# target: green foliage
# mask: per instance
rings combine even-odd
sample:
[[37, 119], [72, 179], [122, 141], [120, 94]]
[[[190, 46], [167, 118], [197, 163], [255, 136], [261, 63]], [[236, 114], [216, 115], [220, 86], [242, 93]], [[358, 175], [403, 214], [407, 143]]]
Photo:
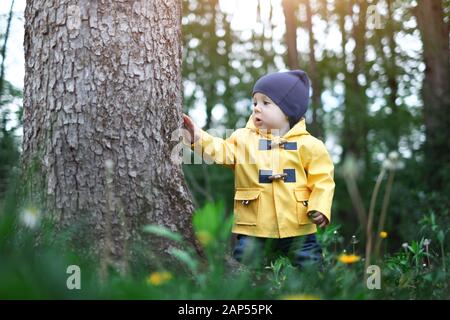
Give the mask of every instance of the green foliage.
[[[233, 218], [224, 209], [223, 202], [209, 203], [195, 212], [193, 219], [194, 230], [206, 253], [206, 261], [198, 256], [192, 246], [184, 241], [180, 235], [160, 226], [150, 225], [143, 227], [144, 231], [156, 237], [165, 238], [180, 246], [170, 248], [168, 253], [181, 263], [182, 268], [161, 262], [156, 267], [122, 275], [111, 269], [107, 278], [102, 280], [99, 274], [100, 263], [97, 258], [80, 250], [64, 239], [66, 235], [56, 233], [53, 224], [40, 215], [39, 210], [27, 212], [37, 212], [39, 223], [33, 225], [23, 219], [24, 212], [16, 192], [9, 192], [0, 211], [0, 297], [8, 299], [18, 298], [33, 299], [210, 299], [347, 299], [410, 298], [440, 299], [449, 297], [447, 275], [443, 269], [443, 259], [449, 260], [449, 256], [441, 257], [430, 248], [428, 252], [424, 245], [429, 239], [422, 238], [400, 249], [391, 256], [387, 255], [378, 263], [382, 271], [382, 288], [378, 290], [368, 290], [364, 282], [364, 264], [362, 260], [353, 262], [341, 262], [339, 256], [345, 246], [344, 238], [339, 231], [341, 226], [334, 226], [318, 233], [318, 237], [324, 249], [324, 267], [322, 271], [312, 266], [300, 270], [293, 266], [288, 258], [282, 257], [269, 261], [265, 268], [251, 269], [241, 264], [231, 265], [225, 259], [229, 256], [231, 229]], [[69, 276], [66, 272], [69, 265], [79, 265], [81, 270], [81, 290], [68, 290], [65, 284]], [[421, 222], [424, 232], [429, 229], [437, 232], [430, 242], [438, 244], [442, 240], [432, 214]], [[423, 268], [423, 262], [428, 256], [432, 263]], [[139, 248], [144, 251], [149, 248]]]
[[[343, 156], [350, 151], [356, 151], [363, 165], [357, 181], [363, 202], [368, 203], [380, 165], [379, 156], [398, 149], [409, 156], [404, 160], [406, 168], [396, 173], [385, 228], [389, 235], [383, 242], [384, 251], [377, 263], [382, 271], [382, 290], [367, 290], [364, 281], [363, 259], [349, 265], [338, 261], [341, 252], [363, 254], [364, 227], [358, 221], [343, 178], [337, 174], [331, 226], [317, 233], [323, 247], [325, 268], [323, 273], [313, 269], [299, 271], [284, 257], [270, 262], [261, 270], [250, 270], [243, 266], [230, 267], [226, 258], [230, 253], [234, 182], [232, 170], [218, 166], [200, 165], [184, 165], [183, 169], [197, 209], [193, 219], [194, 231], [206, 254], [206, 261], [198, 256], [190, 244], [185, 243], [181, 235], [161, 226], [147, 225], [142, 230], [152, 236], [173, 241], [176, 246], [167, 253], [180, 264], [170, 264], [140, 243], [131, 244], [132, 257], [130, 274], [121, 275], [112, 270], [104, 283], [100, 279], [98, 258], [89, 254], [90, 243], [97, 240], [86, 234], [83, 221], [56, 235], [52, 221], [46, 221], [39, 209], [39, 201], [26, 200], [19, 196], [23, 188], [15, 179], [20, 158], [20, 144], [15, 132], [22, 127], [23, 107], [19, 106], [16, 116], [20, 121], [12, 127], [12, 113], [6, 106], [21, 104], [22, 92], [6, 81], [0, 101], [0, 298], [134, 298], [141, 299], [194, 298], [255, 299], [288, 297], [297, 298], [369, 299], [374, 298], [436, 299], [449, 298], [449, 263], [448, 236], [450, 221], [449, 183], [428, 191], [424, 185], [426, 157], [433, 157], [423, 151], [425, 128], [423, 124], [424, 107], [420, 95], [424, 66], [420, 50], [407, 50], [401, 44], [402, 37], [410, 37], [407, 42], [415, 42], [419, 31], [408, 1], [391, 1], [393, 11], [383, 10], [381, 17], [383, 28], [370, 28], [363, 36], [364, 42], [361, 48], [361, 27], [357, 23], [342, 31], [343, 38], [357, 42], [353, 51], [343, 50], [351, 42], [342, 41], [342, 49], [315, 44], [322, 50], [315, 53], [317, 78], [323, 99], [323, 110], [318, 110], [317, 117], [323, 125], [327, 136], [338, 142], [336, 173], [342, 171]], [[258, 16], [258, 28], [249, 33], [234, 30], [231, 26], [232, 15], [221, 11], [217, 1], [185, 0], [183, 4], [183, 64], [182, 75], [185, 88], [183, 106], [185, 113], [204, 105], [206, 113], [205, 129], [243, 127], [251, 112], [250, 93], [255, 80], [266, 72], [282, 68], [287, 56], [282, 42], [274, 36], [275, 27], [269, 17]], [[351, 17], [343, 2], [318, 1], [311, 7], [316, 21], [325, 22], [328, 30], [342, 29], [340, 22]], [[66, 267], [74, 263], [82, 268], [82, 291], [71, 291], [66, 288]], [[449, 165], [442, 162], [434, 174], [450, 182]], [[311, 56], [304, 52], [299, 52], [300, 66], [310, 72]], [[219, 119], [213, 117], [214, 108], [225, 110], [224, 115]], [[357, 20], [362, 11], [357, 9], [351, 18]], [[300, 18], [298, 28], [305, 30], [306, 24]], [[354, 63], [362, 51], [363, 62]], [[383, 200], [380, 196], [375, 208], [380, 208]], [[445, 10], [444, 15], [448, 21], [450, 10]], [[40, 222], [31, 228], [34, 217]], [[444, 0], [444, 8], [448, 8], [449, 0]], [[28, 218], [28, 226], [24, 225], [24, 216]], [[384, 194], [384, 183], [379, 194]], [[359, 243], [352, 240], [354, 234]]]
[[177, 242], [182, 242], [182, 236], [178, 234], [173, 232], [165, 227], [157, 225], [148, 225], [144, 226], [143, 231], [154, 235], [164, 237]]
[[193, 223], [194, 229], [200, 241], [207, 249], [209, 254], [220, 251], [220, 254], [224, 252], [225, 248], [228, 243], [233, 222], [232, 214], [227, 216], [222, 202], [217, 202], [216, 204], [212, 203], [208, 203], [204, 207], [197, 210], [193, 218]]
[[11, 116], [12, 112], [6, 107], [13, 102], [17, 98], [19, 98], [23, 95], [21, 91], [11, 85], [8, 81], [4, 80], [4, 94], [0, 96], [0, 199], [2, 198], [9, 182], [11, 172], [14, 166], [18, 163], [20, 154], [19, 151], [19, 141], [16, 136], [15, 130], [21, 127], [22, 117], [22, 107], [20, 106], [18, 111], [15, 113], [19, 121], [15, 127], [8, 127], [11, 122]]

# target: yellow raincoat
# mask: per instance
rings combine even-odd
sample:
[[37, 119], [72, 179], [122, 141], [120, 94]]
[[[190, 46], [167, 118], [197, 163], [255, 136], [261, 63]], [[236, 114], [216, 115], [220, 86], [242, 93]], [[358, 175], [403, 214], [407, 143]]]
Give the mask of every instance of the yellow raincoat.
[[332, 201], [335, 187], [334, 179], [334, 166], [324, 145], [320, 140], [310, 135], [306, 129], [304, 117], [281, 138], [260, 130], [255, 127], [251, 116], [245, 128], [238, 129], [227, 139], [216, 138], [202, 130], [200, 139], [190, 146], [195, 152], [201, 154], [207, 159], [234, 169], [235, 173], [234, 220], [232, 232], [246, 235], [271, 238], [282, 238], [310, 234], [317, 231], [316, 225], [310, 221], [307, 215], [309, 211], [318, 211], [324, 214], [330, 222]]

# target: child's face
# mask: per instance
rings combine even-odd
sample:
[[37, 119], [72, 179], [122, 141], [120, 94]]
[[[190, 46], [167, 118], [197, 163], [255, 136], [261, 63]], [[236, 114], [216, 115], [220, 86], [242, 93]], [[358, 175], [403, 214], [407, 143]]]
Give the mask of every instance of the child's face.
[[253, 115], [253, 122], [256, 128], [261, 129], [265, 129], [269, 130], [274, 129], [284, 129], [289, 127], [289, 122], [287, 117], [282, 111], [270, 98], [265, 95], [258, 92], [253, 95]]

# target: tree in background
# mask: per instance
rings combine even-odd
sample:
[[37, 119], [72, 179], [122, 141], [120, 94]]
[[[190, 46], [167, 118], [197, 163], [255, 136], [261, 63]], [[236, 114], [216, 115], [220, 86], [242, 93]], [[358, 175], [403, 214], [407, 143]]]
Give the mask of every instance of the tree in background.
[[[187, 112], [193, 109], [198, 105], [204, 105], [206, 118], [204, 129], [218, 128], [231, 128], [244, 127], [251, 112], [251, 101], [250, 93], [255, 80], [267, 72], [275, 70], [275, 57], [280, 55], [275, 54], [273, 34], [272, 15], [272, 5], [266, 1], [258, 0], [256, 7], [256, 20], [257, 28], [250, 33], [238, 31], [231, 28], [232, 14], [220, 9], [220, 1], [190, 0], [185, 0], [183, 8], [183, 28], [184, 50], [183, 60], [184, 100], [184, 106]], [[207, 201], [223, 199], [232, 199], [233, 177], [229, 169], [203, 164], [201, 165], [185, 165], [184, 168], [189, 186], [193, 192], [195, 201], [199, 206]], [[213, 111], [216, 107], [224, 113], [222, 119], [213, 119]], [[232, 201], [225, 204], [227, 212], [231, 211]], [[266, 5], [266, 16], [262, 14], [261, 5]]]
[[[450, 107], [450, 72], [449, 25], [449, 1], [421, 0], [414, 9], [420, 31], [423, 44], [423, 58], [426, 67], [422, 90], [424, 120], [426, 136], [425, 149], [425, 178], [430, 190], [442, 191], [447, 194], [450, 190], [450, 141], [445, 133], [450, 126], [450, 118], [448, 114]], [[447, 12], [445, 22], [444, 4], [446, 4]]]
[[[14, 6], [14, 1], [11, 1], [10, 9], [6, 21], [6, 29], [4, 34], [0, 38], [3, 42], [1, 46], [0, 83], [0, 199], [2, 199], [5, 191], [6, 191], [12, 169], [17, 163], [19, 159], [19, 143], [15, 135], [15, 131], [21, 125], [19, 116], [19, 123], [13, 127], [9, 126], [11, 112], [6, 107], [13, 102], [15, 98], [21, 98], [21, 92], [5, 79], [5, 73], [7, 50], [7, 46], [10, 32], [11, 24], [14, 14], [13, 10]], [[19, 113], [21, 112], [19, 108]]]

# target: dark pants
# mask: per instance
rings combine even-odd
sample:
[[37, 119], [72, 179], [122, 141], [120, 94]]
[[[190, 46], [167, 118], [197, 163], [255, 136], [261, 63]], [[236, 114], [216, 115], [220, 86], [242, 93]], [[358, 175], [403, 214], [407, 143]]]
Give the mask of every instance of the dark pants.
[[315, 234], [293, 237], [279, 239], [256, 237], [238, 234], [237, 241], [233, 251], [233, 257], [238, 261], [244, 264], [257, 267], [262, 265], [264, 259], [272, 260], [281, 255], [287, 256], [295, 266], [301, 268], [310, 265], [317, 265], [320, 269], [322, 266], [322, 249], [316, 238]]

